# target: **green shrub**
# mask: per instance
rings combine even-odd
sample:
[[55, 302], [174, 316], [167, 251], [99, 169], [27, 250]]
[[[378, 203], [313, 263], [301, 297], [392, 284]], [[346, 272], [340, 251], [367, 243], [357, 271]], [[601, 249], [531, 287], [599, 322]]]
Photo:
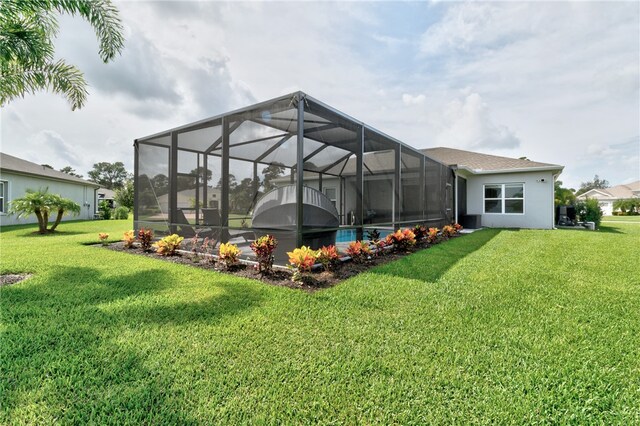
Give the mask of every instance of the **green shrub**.
[[114, 211], [114, 219], [119, 220], [124, 220], [128, 219], [129, 214], [129, 210], [127, 207], [123, 206], [118, 206]]
[[111, 208], [109, 203], [107, 201], [103, 200], [104, 201], [100, 201], [98, 209], [99, 213], [101, 219], [106, 220], [112, 219], [111, 218], [113, 213], [113, 209]]
[[597, 199], [588, 198], [583, 201], [579, 201], [576, 205], [576, 213], [579, 217], [581, 221], [594, 222], [597, 229], [599, 227], [603, 214]]

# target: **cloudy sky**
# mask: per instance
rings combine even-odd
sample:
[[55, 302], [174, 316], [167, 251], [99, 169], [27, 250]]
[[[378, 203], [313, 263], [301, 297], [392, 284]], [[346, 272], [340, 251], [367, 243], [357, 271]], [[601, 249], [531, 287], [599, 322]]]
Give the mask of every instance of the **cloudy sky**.
[[1, 110], [1, 151], [58, 168], [70, 165], [85, 175], [95, 161], [122, 161], [132, 171], [133, 139], [294, 91], [301, 90], [417, 148], [445, 146], [566, 165], [561, 180], [573, 188], [597, 174], [614, 185], [640, 179], [640, 2], [549, 2], [541, 3], [507, 2], [492, 3], [320, 2], [288, 3], [158, 2], [116, 2], [126, 28], [126, 48], [118, 59], [106, 65], [99, 60], [97, 41], [89, 24], [77, 18], [61, 17], [56, 54], [83, 70], [91, 91], [85, 108], [73, 112], [63, 97], [42, 92], [13, 102]]

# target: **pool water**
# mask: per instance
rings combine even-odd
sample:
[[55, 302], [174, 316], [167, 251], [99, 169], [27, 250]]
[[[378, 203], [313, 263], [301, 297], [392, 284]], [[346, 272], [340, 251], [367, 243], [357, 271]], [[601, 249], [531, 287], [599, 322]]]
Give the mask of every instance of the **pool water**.
[[[354, 241], [356, 240], [356, 230], [352, 229], [337, 230], [336, 241], [338, 243], [344, 243]], [[382, 236], [379, 238], [383, 238], [391, 232], [387, 230], [378, 230]], [[363, 233], [364, 239], [367, 239], [367, 232], [366, 229]]]

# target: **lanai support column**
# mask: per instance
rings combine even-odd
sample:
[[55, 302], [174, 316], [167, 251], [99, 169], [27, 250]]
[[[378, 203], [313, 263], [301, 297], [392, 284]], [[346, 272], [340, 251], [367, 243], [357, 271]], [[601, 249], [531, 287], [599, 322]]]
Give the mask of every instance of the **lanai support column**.
[[222, 117], [222, 139], [221, 174], [222, 187], [221, 190], [220, 211], [221, 225], [222, 229], [220, 238], [221, 242], [228, 242], [229, 235], [228, 230], [229, 220], [229, 197], [230, 193], [229, 188], [229, 132], [229, 121], [228, 117]]
[[296, 246], [301, 247], [303, 243], [303, 191], [304, 145], [304, 99], [300, 91], [297, 96], [298, 100], [297, 111], [297, 146], [296, 177]]
[[359, 241], [363, 239], [363, 164], [364, 142], [364, 125], [359, 125], [356, 135], [357, 139], [356, 164], [356, 207], [355, 211], [356, 217], [356, 239]]
[[134, 142], [134, 195], [135, 193], [134, 200], [133, 217], [134, 223], [134, 227], [137, 235], [138, 228], [139, 212], [139, 200], [137, 195], [139, 192], [139, 145], [136, 139]]
[[426, 221], [427, 217], [426, 216], [426, 198], [425, 169], [425, 165], [426, 161], [424, 156], [420, 156], [419, 183], [419, 188], [421, 212], [422, 221]]
[[177, 181], [178, 169], [178, 132], [171, 132], [171, 141], [169, 157], [169, 195], [168, 199], [169, 203], [169, 213], [170, 233], [172, 234], [177, 232], [177, 227], [176, 225], [178, 221], [177, 195], [178, 189]]
[[401, 181], [400, 183], [401, 175], [401, 148], [400, 144], [395, 144], [394, 149], [394, 194], [393, 217], [393, 224], [394, 230], [398, 228], [401, 217], [400, 218], [401, 202]]

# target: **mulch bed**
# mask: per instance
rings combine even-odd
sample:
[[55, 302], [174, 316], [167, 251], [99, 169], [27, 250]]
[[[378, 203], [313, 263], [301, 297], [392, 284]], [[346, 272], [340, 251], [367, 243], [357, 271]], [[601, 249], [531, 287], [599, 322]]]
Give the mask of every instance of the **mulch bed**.
[[30, 274], [4, 274], [0, 275], [0, 287], [2, 286], [6, 286], [17, 283], [26, 279], [30, 277], [32, 275]]
[[[103, 246], [111, 250], [140, 255], [171, 262], [229, 274], [236, 276], [258, 280], [270, 285], [281, 286], [295, 289], [299, 289], [311, 292], [332, 287], [345, 280], [361, 273], [373, 267], [397, 260], [407, 255], [431, 246], [425, 243], [407, 252], [401, 253], [390, 251], [381, 256], [374, 257], [362, 263], [347, 261], [340, 264], [332, 271], [313, 272], [303, 274], [302, 282], [292, 282], [290, 271], [277, 268], [270, 274], [260, 274], [252, 265], [240, 264], [229, 270], [220, 267], [217, 263], [211, 262], [211, 258], [193, 254], [187, 254], [179, 253], [174, 256], [161, 256], [152, 251], [144, 251], [136, 245], [132, 248], [126, 249], [123, 242], [118, 242]], [[458, 235], [450, 238], [457, 238]]]

